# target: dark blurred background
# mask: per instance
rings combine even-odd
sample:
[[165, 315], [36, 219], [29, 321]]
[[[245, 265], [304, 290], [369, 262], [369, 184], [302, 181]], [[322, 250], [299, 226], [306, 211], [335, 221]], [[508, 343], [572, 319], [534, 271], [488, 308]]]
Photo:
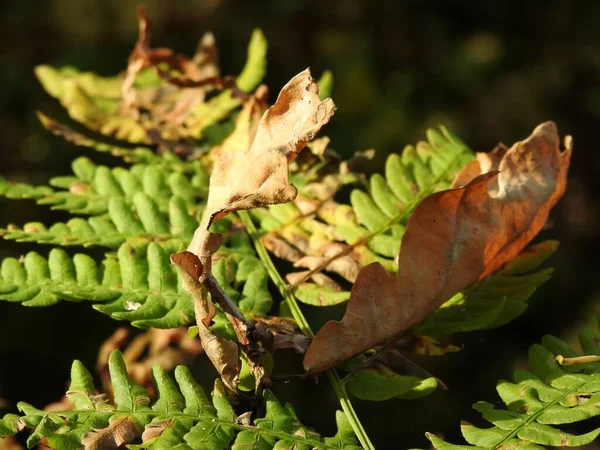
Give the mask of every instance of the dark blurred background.
[[[250, 2], [227, 0], [187, 1], [144, 1], [154, 25], [152, 44], [192, 54], [202, 33], [210, 29], [216, 34], [223, 74], [237, 74], [244, 62], [248, 39], [253, 28], [262, 28], [269, 42], [267, 83], [273, 96], [290, 77], [310, 65], [316, 75], [329, 68], [335, 76], [333, 96], [339, 110], [324, 132], [331, 137], [333, 148], [347, 157], [356, 151], [376, 147], [380, 166], [388, 154], [424, 137], [424, 129], [443, 123], [476, 151], [487, 151], [500, 141], [510, 144], [527, 136], [540, 121], [555, 120], [562, 135], [573, 134], [575, 149], [566, 196], [552, 212], [551, 225], [540, 238], [558, 238], [562, 245], [550, 262], [556, 273], [535, 295], [527, 314], [502, 329], [454, 337], [455, 342], [467, 344], [463, 352], [422, 362], [451, 388], [418, 401], [391, 401], [381, 404], [355, 401], [357, 411], [378, 449], [427, 447], [423, 432], [432, 430], [458, 442], [460, 419], [484, 425], [470, 405], [477, 400], [499, 401], [494, 389], [496, 379], [510, 377], [514, 368], [524, 364], [528, 346], [547, 332], [571, 339], [572, 329], [593, 317], [600, 286], [598, 278], [600, 241], [598, 202], [600, 153], [595, 136], [600, 124], [600, 1], [411, 2], [342, 0], [330, 1], [277, 0]], [[119, 0], [56, 0], [49, 2], [15, 0], [5, 3], [0, 20], [0, 163], [2, 175], [11, 180], [44, 183], [52, 176], [70, 173], [70, 161], [83, 152], [103, 164], [114, 160], [64, 143], [43, 130], [35, 116], [36, 109], [56, 110], [57, 103], [43, 92], [31, 71], [36, 64], [70, 65], [108, 75], [122, 71], [137, 35], [136, 2]], [[30, 309], [0, 301], [0, 397], [8, 401], [10, 410], [19, 399], [41, 406], [62, 396], [71, 361], [77, 358], [93, 368], [98, 347], [119, 324], [84, 305], [61, 304], [47, 309]], [[325, 379], [318, 386], [296, 383], [274, 386], [281, 399], [292, 401], [305, 423], [323, 432], [333, 432], [336, 400]], [[30, 202], [1, 200], [1, 225], [37, 220], [48, 223], [68, 217]], [[37, 246], [2, 242], [0, 257], [21, 255]], [[205, 366], [195, 370], [208, 386], [214, 374]]]

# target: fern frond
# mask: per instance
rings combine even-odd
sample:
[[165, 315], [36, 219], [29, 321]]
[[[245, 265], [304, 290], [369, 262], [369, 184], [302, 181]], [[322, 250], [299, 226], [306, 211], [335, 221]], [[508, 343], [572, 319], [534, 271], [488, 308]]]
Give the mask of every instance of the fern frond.
[[[241, 100], [234, 95], [231, 90], [227, 90], [205, 102], [201, 101], [189, 111], [182, 126], [172, 127], [164, 125], [164, 117], [143, 114], [138, 117], [121, 113], [122, 104], [121, 91], [123, 79], [119, 77], [101, 77], [89, 72], [82, 73], [70, 67], [58, 69], [47, 66], [38, 66], [35, 71], [36, 75], [46, 91], [58, 100], [74, 120], [99, 133], [132, 143], [148, 144], [152, 142], [147, 133], [148, 129], [159, 129], [163, 138], [179, 140], [189, 138], [200, 139], [207, 128], [226, 118], [241, 105]], [[247, 60], [241, 74], [236, 80], [237, 88], [243, 92], [251, 92], [260, 82], [264, 76], [266, 65], [266, 41], [260, 30], [255, 30], [249, 43]], [[174, 87], [163, 80], [151, 69], [146, 69], [137, 76], [134, 86], [139, 92], [151, 92], [160, 96], [164, 105], [172, 109], [185, 91], [184, 89], [174, 93]], [[118, 146], [102, 146], [104, 151], [132, 155], [135, 160], [148, 157], [147, 152], [143, 149], [121, 151]], [[54, 132], [84, 145], [81, 135], [70, 130], [61, 129], [55, 124], [44, 124]], [[106, 87], [107, 91], [102, 91], [99, 87]]]
[[13, 199], [41, 199], [45, 197], [53, 195], [54, 191], [51, 187], [45, 186], [36, 186], [26, 183], [11, 182], [0, 176], [0, 196]]
[[0, 195], [10, 198], [29, 199], [36, 199], [39, 204], [51, 205], [52, 209], [65, 210], [78, 214], [100, 215], [108, 212], [108, 202], [114, 198], [122, 199], [129, 204], [133, 204], [134, 195], [141, 191], [151, 197], [161, 212], [168, 212], [170, 199], [175, 196], [181, 197], [192, 215], [198, 214], [198, 203], [207, 197], [208, 174], [200, 168], [191, 176], [177, 172], [166, 173], [160, 166], [141, 164], [137, 164], [127, 169], [120, 167], [111, 169], [105, 166], [95, 164], [86, 157], [79, 157], [72, 162], [73, 176], [52, 177], [50, 184], [59, 190], [44, 186], [34, 186], [22, 183], [11, 183], [0, 177]]
[[[72, 258], [62, 249], [52, 249], [47, 259], [35, 252], [30, 252], [21, 260], [14, 258], [4, 258], [0, 271], [0, 298], [7, 301], [22, 303], [26, 306], [50, 306], [62, 300], [71, 301], [91, 301], [95, 309], [116, 319], [131, 321], [135, 327], [175, 328], [190, 323], [194, 318], [193, 304], [189, 294], [184, 290], [176, 272], [169, 259], [169, 254], [162, 246], [151, 242], [147, 247], [135, 248], [128, 244], [121, 245], [116, 256], [107, 255], [101, 265], [85, 254], [77, 254]], [[229, 253], [221, 252], [216, 254], [216, 259], [230, 259], [235, 268], [229, 271], [216, 272], [215, 276], [221, 285], [228, 287], [228, 291], [243, 313], [263, 315], [269, 310], [272, 300], [267, 287], [267, 277], [262, 273], [265, 269], [253, 255], [229, 250]]]
[[38, 111], [37, 115], [41, 123], [47, 130], [73, 144], [95, 150], [101, 152], [109, 153], [124, 160], [129, 163], [139, 163], [156, 166], [171, 171], [183, 173], [190, 173], [203, 170], [201, 162], [197, 160], [189, 161], [183, 160], [178, 156], [170, 151], [166, 151], [159, 155], [151, 149], [147, 147], [137, 147], [133, 148], [107, 143], [82, 133], [76, 131], [72, 128]]
[[579, 447], [593, 442], [600, 434], [600, 427], [582, 434], [573, 434], [564, 430], [568, 424], [581, 423], [590, 426], [594, 426], [593, 418], [600, 416], [600, 363], [594, 362], [562, 366], [556, 360], [558, 356], [576, 357], [582, 355], [598, 355], [600, 351], [598, 344], [598, 338], [591, 329], [583, 329], [579, 337], [583, 352], [577, 352], [569, 347], [566, 343], [552, 336], [547, 336], [542, 339], [541, 345], [533, 345], [529, 351], [529, 371], [517, 370], [514, 374], [515, 383], [500, 381], [497, 386], [498, 393], [508, 409], [498, 409], [488, 402], [479, 402], [474, 405], [475, 409], [480, 412], [485, 420], [491, 422], [494, 426], [490, 428], [479, 428], [466, 422], [461, 425], [463, 437], [471, 445], [453, 445], [432, 434], [426, 435], [435, 448], [441, 450], [478, 449], [540, 448], [548, 447]]
[[[108, 77], [103, 77], [90, 72], [80, 72], [76, 69], [71, 67], [64, 67], [58, 69], [45, 65], [35, 67], [35, 74], [47, 93], [56, 98], [67, 111], [70, 117], [91, 129], [107, 135], [113, 135], [119, 139], [127, 140], [133, 143], [149, 143], [145, 130], [134, 118], [119, 114], [122, 78], [118, 76]], [[159, 80], [155, 79], [154, 84], [158, 84]], [[147, 70], [147, 74], [151, 75], [151, 71]], [[104, 86], [105, 90], [99, 88]]]
[[21, 228], [11, 224], [5, 229], [0, 229], [0, 235], [7, 239], [22, 242], [31, 242], [65, 246], [74, 245], [91, 246], [98, 245], [116, 249], [125, 242], [134, 246], [145, 245], [151, 242], [156, 242], [172, 251], [177, 251], [189, 241], [197, 225], [196, 221], [190, 214], [184, 200], [178, 196], [172, 197], [169, 202], [167, 214], [162, 213], [154, 199], [144, 192], [139, 192], [133, 195], [131, 206], [125, 198], [112, 197], [107, 202], [108, 214], [87, 218], [74, 218], [65, 223], [57, 222], [48, 228], [39, 222], [28, 223]]
[[114, 391], [114, 404], [108, 401], [106, 396], [98, 393], [94, 387], [91, 375], [79, 361], [74, 362], [71, 371], [71, 383], [67, 395], [74, 408], [66, 411], [42, 411], [24, 403], [17, 405], [24, 415], [7, 415], [0, 422], [0, 437], [13, 435], [24, 428], [31, 432], [27, 442], [29, 448], [43, 442], [57, 450], [80, 448], [84, 444], [93, 446], [110, 439], [118, 440], [118, 445], [129, 444], [129, 448], [220, 450], [228, 448], [237, 449], [340, 449], [359, 450], [344, 413], [337, 411], [338, 432], [335, 437], [325, 438], [301, 424], [290, 404], [283, 406], [270, 391], [264, 391], [263, 398], [266, 408], [265, 417], [254, 419], [253, 424], [242, 425], [228, 400], [221, 382], [216, 380], [211, 401], [193, 378], [188, 368], [179, 365], [174, 371], [175, 381], [159, 366], [153, 367], [153, 375], [158, 394], [157, 399], [152, 402], [147, 391], [129, 377], [122, 354], [115, 350], [109, 358], [109, 369]]
[[398, 254], [406, 223], [412, 212], [423, 198], [435, 191], [448, 188], [458, 172], [467, 162], [473, 159], [473, 153], [458, 139], [441, 126], [440, 131], [428, 130], [427, 135], [428, 141], [406, 147], [401, 155], [393, 154], [388, 157], [385, 168], [385, 177], [377, 173], [371, 177], [368, 192], [358, 189], [352, 191], [349, 205], [338, 204], [329, 197], [315, 203], [308, 214], [303, 212], [306, 208], [306, 197], [311, 197], [310, 189], [300, 189], [305, 196], [293, 204], [272, 206], [265, 210], [254, 213], [267, 240], [279, 240], [278, 246], [268, 245], [276, 255], [293, 261], [297, 266], [307, 268], [304, 272], [291, 275], [291, 284], [298, 300], [320, 307], [346, 301], [349, 295], [322, 271], [335, 273], [353, 283], [359, 268], [372, 262], [377, 261], [390, 271], [396, 271], [394, 260]]

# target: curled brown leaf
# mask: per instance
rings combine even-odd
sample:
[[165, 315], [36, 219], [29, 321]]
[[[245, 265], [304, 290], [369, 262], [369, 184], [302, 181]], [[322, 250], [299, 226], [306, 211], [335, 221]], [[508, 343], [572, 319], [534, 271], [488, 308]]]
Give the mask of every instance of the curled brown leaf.
[[317, 334], [305, 356], [304, 366], [307, 371], [314, 373], [328, 369], [355, 355], [404, 332], [430, 314], [444, 302], [479, 279], [490, 274], [515, 257], [543, 228], [550, 210], [564, 193], [571, 152], [570, 146], [561, 154], [558, 133], [554, 123], [546, 122], [537, 127], [529, 138], [513, 145], [498, 161], [499, 172], [494, 171], [476, 177], [462, 188], [435, 193], [423, 200], [411, 217], [404, 235], [398, 260], [398, 273], [392, 277], [379, 263], [370, 264], [361, 270], [353, 287], [346, 312], [341, 322], [329, 321]]
[[189, 252], [180, 252], [171, 256], [171, 261], [175, 264], [187, 290], [191, 295], [194, 301], [194, 307], [199, 334], [204, 350], [214, 366], [220, 374], [224, 384], [233, 391], [236, 390], [240, 365], [238, 347], [236, 343], [227, 339], [217, 336], [209, 327], [215, 313], [215, 307], [209, 299], [204, 287], [199, 280], [202, 270], [202, 266], [197, 256]]
[[[307, 69], [294, 77], [284, 86], [275, 103], [262, 116], [250, 145], [243, 145], [250, 142], [239, 135], [236, 147], [227, 152], [220, 152], [215, 162], [210, 182], [209, 196], [202, 220], [187, 250], [199, 256], [205, 267], [210, 268], [206, 261], [218, 246], [214, 236], [207, 231], [213, 221], [235, 211], [249, 209], [267, 205], [289, 202], [296, 197], [297, 189], [288, 182], [288, 165], [329, 120], [333, 114], [335, 107], [331, 99], [320, 100], [318, 94], [318, 86]], [[249, 128], [249, 134], [255, 131]]]

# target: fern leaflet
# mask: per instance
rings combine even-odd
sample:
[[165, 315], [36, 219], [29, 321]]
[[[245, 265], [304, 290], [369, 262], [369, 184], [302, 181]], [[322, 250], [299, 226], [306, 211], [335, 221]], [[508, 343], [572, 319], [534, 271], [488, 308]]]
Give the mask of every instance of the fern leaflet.
[[[22, 303], [26, 306], [49, 306], [62, 300], [71, 301], [90, 301], [94, 303], [94, 308], [116, 319], [131, 321], [134, 326], [141, 327], [173, 328], [190, 323], [194, 318], [193, 304], [189, 295], [183, 288], [164, 248], [154, 242], [145, 247], [135, 248], [126, 243], [119, 247], [116, 257], [108, 254], [100, 266], [88, 255], [78, 254], [71, 259], [63, 249], [51, 249], [47, 260], [35, 252], [28, 253], [22, 260], [7, 258], [2, 261], [0, 284], [0, 298], [9, 301]], [[228, 261], [229, 270], [215, 271], [215, 276], [222, 286], [226, 286], [233, 301], [238, 301], [241, 311], [249, 314], [264, 315], [269, 309], [272, 301], [267, 286], [266, 270], [251, 253], [245, 253], [242, 246], [238, 252], [224, 250], [216, 255], [216, 260]]]
[[591, 329], [583, 329], [579, 338], [584, 353], [576, 352], [564, 342], [552, 336], [545, 336], [540, 344], [533, 345], [529, 351], [529, 365], [530, 371], [518, 370], [514, 372], [514, 382], [500, 381], [497, 386], [497, 390], [508, 410], [498, 409], [492, 404], [480, 401], [473, 406], [485, 419], [495, 425], [490, 428], [479, 428], [466, 422], [461, 425], [462, 433], [465, 439], [470, 445], [453, 445], [432, 434], [426, 435], [435, 448], [441, 450], [478, 449], [509, 449], [516, 448], [539, 449], [545, 446], [556, 447], [579, 447], [594, 441], [600, 434], [600, 427], [582, 434], [573, 434], [556, 427], [580, 422], [592, 424], [591, 419], [600, 415], [600, 362], [589, 362], [562, 367], [557, 361], [557, 356], [570, 357], [600, 354], [597, 337]]
[[63, 411], [42, 411], [22, 402], [18, 406], [23, 415], [8, 414], [0, 422], [0, 437], [13, 435], [24, 429], [31, 431], [27, 443], [30, 448], [43, 442], [57, 450], [78, 449], [84, 444], [93, 447], [112, 439], [117, 441], [117, 446], [128, 443], [130, 448], [219, 450], [228, 448], [239, 449], [281, 449], [286, 448], [307, 449], [358, 449], [352, 430], [342, 412], [337, 412], [338, 433], [333, 438], [324, 438], [301, 424], [290, 404], [282, 406], [270, 391], [265, 391], [263, 397], [266, 407], [266, 417], [254, 419], [254, 424], [243, 425], [238, 419], [220, 382], [216, 380], [211, 402], [185, 366], [178, 366], [174, 373], [176, 382], [158, 365], [152, 369], [158, 397], [153, 403], [144, 388], [129, 378], [122, 354], [115, 350], [109, 358], [109, 369], [114, 391], [114, 405], [107, 400], [107, 396], [96, 391], [90, 374], [78, 360], [74, 362], [71, 371], [71, 382], [67, 395], [74, 409]]

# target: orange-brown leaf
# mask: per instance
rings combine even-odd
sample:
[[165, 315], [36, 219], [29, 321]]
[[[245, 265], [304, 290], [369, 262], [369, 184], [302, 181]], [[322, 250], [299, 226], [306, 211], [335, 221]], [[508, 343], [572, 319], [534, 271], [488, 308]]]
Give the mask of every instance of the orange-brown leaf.
[[516, 256], [537, 234], [545, 224], [550, 210], [564, 193], [571, 149], [560, 153], [558, 132], [554, 123], [546, 122], [536, 128], [529, 138], [516, 144], [500, 158], [497, 165], [498, 171], [478, 176], [462, 188], [435, 193], [423, 200], [411, 217], [404, 235], [398, 260], [399, 270], [395, 276], [390, 275], [377, 262], [362, 269], [353, 287], [345, 315], [341, 322], [330, 321], [320, 330], [306, 353], [303, 365], [308, 372], [320, 372], [407, 330], [432, 312], [444, 302], [479, 279], [491, 273]]

